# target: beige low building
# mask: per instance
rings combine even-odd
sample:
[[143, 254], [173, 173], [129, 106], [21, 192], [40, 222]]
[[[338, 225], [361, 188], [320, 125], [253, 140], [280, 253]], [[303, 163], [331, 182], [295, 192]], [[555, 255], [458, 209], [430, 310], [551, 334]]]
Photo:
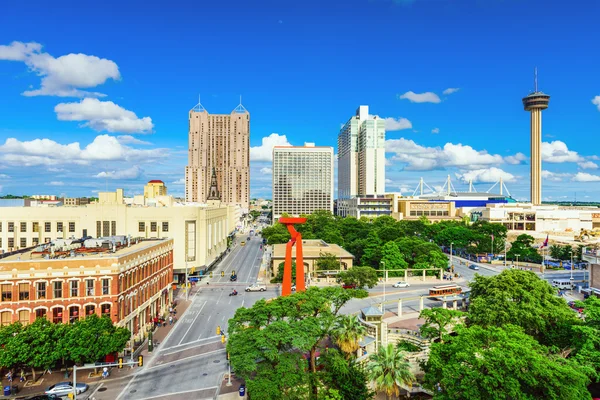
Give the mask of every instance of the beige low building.
[[[341, 264], [342, 270], [346, 270], [352, 268], [354, 260], [354, 256], [343, 248], [336, 244], [329, 244], [321, 240], [314, 240], [303, 240], [303, 258], [306, 276], [315, 276], [315, 273], [318, 269], [316, 263], [321, 256], [327, 253], [335, 255], [340, 260]], [[272, 277], [277, 276], [280, 266], [282, 267], [285, 260], [286, 244], [274, 244], [271, 259], [271, 265]], [[292, 256], [295, 261], [296, 255], [296, 246], [293, 246]]]
[[174, 272], [176, 281], [182, 281], [187, 266], [197, 271], [211, 266], [227, 250], [228, 236], [238, 227], [240, 214], [238, 207], [225, 205], [215, 200], [209, 204], [185, 203], [176, 203], [171, 206], [142, 207], [124, 204], [123, 193], [121, 189], [114, 192], [100, 193], [99, 202], [85, 206], [44, 208], [40, 207], [0, 207], [0, 253], [33, 246], [60, 238], [100, 237], [121, 234], [145, 238], [174, 238]]
[[433, 202], [428, 200], [424, 200], [412, 197], [404, 197], [395, 193], [385, 195], [385, 197], [392, 199], [392, 217], [398, 220], [407, 219], [418, 219], [424, 216], [433, 221], [438, 221], [452, 219], [461, 219], [457, 215], [454, 202], [450, 201], [437, 201]]
[[160, 196], [167, 196], [167, 188], [162, 180], [150, 180], [144, 187], [144, 197], [151, 199]]

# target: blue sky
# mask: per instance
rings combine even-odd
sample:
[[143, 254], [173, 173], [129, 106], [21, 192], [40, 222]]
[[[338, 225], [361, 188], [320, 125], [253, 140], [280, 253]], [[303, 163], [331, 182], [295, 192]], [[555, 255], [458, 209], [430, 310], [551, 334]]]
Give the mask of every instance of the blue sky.
[[478, 190], [486, 191], [502, 174], [513, 197], [528, 199], [529, 118], [520, 100], [533, 89], [533, 68], [538, 66], [540, 89], [552, 96], [549, 109], [543, 113], [544, 200], [600, 200], [600, 138], [600, 85], [597, 17], [600, 13], [600, 3], [593, 0], [570, 2], [547, 0], [371, 0], [282, 2], [230, 0], [226, 2], [158, 1], [50, 2], [6, 0], [0, 6], [0, 194], [64, 193], [70, 196], [89, 195], [101, 190], [123, 187], [128, 194], [140, 193], [147, 179], [164, 179], [172, 194], [184, 194], [182, 180], [187, 159], [187, 113], [201, 94], [204, 107], [211, 113], [228, 113], [239, 104], [239, 94], [251, 115], [251, 196], [270, 196], [270, 149], [273, 144], [313, 142], [335, 146], [338, 130], [359, 105], [370, 105], [370, 112], [388, 120], [386, 190], [412, 193], [421, 175], [431, 187], [441, 186], [450, 174], [457, 189], [466, 187], [463, 182], [473, 179]]

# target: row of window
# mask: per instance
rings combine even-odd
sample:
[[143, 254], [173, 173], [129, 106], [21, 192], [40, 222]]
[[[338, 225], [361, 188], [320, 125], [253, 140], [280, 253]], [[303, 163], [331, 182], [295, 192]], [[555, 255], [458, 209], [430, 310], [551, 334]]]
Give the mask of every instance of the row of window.
[[[86, 305], [85, 308], [84, 314], [80, 313], [80, 306], [70, 306], [68, 309], [68, 322], [73, 323], [83, 316], [92, 315], [96, 313], [96, 305]], [[63, 316], [64, 308], [60, 307], [52, 308], [51, 315], [51, 320], [55, 323], [60, 323], [64, 322]], [[28, 325], [31, 321], [31, 314], [29, 310], [19, 310], [17, 314], [17, 321], [24, 325]], [[13, 321], [13, 314], [9, 311], [4, 311], [0, 313], [0, 325], [3, 326], [10, 325]], [[35, 319], [42, 318], [47, 318], [47, 310], [44, 308], [39, 308], [35, 310]], [[100, 308], [102, 316], [110, 316], [111, 308], [111, 304], [102, 304]]]
[[[19, 240], [20, 249], [21, 248], [29, 247], [28, 246], [28, 238], [22, 237]], [[7, 243], [7, 248], [10, 250], [15, 248], [15, 239], [13, 238], [8, 238]], [[35, 237], [31, 239], [31, 246], [37, 246], [39, 243], [39, 238]], [[50, 239], [52, 238], [49, 237], [45, 238], [45, 242], [48, 243], [52, 240]], [[2, 248], [2, 238], [0, 238], [0, 248]]]
[[[78, 280], [72, 280], [68, 282], [67, 296], [64, 296], [62, 281], [53, 281], [50, 286], [45, 282], [35, 282], [35, 300], [56, 299], [67, 297], [75, 297], [96, 296], [95, 286], [95, 282], [92, 278], [84, 281], [83, 288]], [[17, 297], [19, 301], [30, 300], [31, 290], [29, 283], [19, 283], [17, 286], [9, 284], [0, 284], [0, 290], [1, 302], [7, 302], [16, 301]], [[110, 281], [107, 277], [101, 280], [101, 295], [110, 295]]]
[[[32, 232], [40, 232], [40, 222], [31, 222], [31, 228]], [[7, 222], [7, 232], [15, 232], [16, 222]], [[56, 222], [56, 232], [63, 232], [66, 225], [62, 222]], [[19, 224], [20, 232], [27, 232], [28, 222], [20, 222]], [[52, 222], [44, 222], [44, 232], [52, 232]], [[75, 232], [76, 228], [75, 222], [68, 222], [68, 232]], [[2, 230], [3, 222], [0, 220], [0, 233]]]
[[[156, 222], [150, 222], [150, 231], [153, 232], [157, 232], [158, 227], [158, 223]], [[139, 232], [145, 232], [146, 230], [146, 223], [144, 222], [139, 222], [138, 224]], [[162, 232], [168, 232], [169, 230], [169, 223], [167, 222], [162, 222], [161, 228], [162, 226]]]

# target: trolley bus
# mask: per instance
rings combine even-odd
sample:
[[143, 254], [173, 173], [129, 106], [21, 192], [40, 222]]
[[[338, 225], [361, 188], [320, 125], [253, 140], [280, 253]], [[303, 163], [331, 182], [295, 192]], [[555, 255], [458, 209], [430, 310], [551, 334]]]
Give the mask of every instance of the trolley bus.
[[432, 288], [429, 289], [429, 296], [434, 297], [457, 295], [461, 293], [462, 292], [462, 288], [461, 287], [457, 285], [452, 284], [450, 285], [446, 285], [436, 286]]

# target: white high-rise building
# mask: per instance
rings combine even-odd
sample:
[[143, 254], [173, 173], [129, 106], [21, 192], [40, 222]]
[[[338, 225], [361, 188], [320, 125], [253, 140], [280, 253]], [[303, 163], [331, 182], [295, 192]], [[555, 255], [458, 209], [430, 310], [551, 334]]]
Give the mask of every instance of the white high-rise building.
[[369, 115], [368, 106], [360, 106], [356, 111], [356, 115], [349, 119], [345, 125], [341, 128], [338, 137], [338, 215], [345, 216], [349, 214], [349, 199], [359, 196], [376, 195], [383, 195], [385, 191], [385, 120], [377, 116]]
[[291, 216], [298, 216], [302, 214], [310, 214], [318, 210], [327, 210], [333, 212], [334, 186], [333, 188], [334, 159], [332, 147], [319, 147], [310, 142], [302, 146], [274, 146], [273, 151], [273, 220], [280, 218], [285, 213]]

